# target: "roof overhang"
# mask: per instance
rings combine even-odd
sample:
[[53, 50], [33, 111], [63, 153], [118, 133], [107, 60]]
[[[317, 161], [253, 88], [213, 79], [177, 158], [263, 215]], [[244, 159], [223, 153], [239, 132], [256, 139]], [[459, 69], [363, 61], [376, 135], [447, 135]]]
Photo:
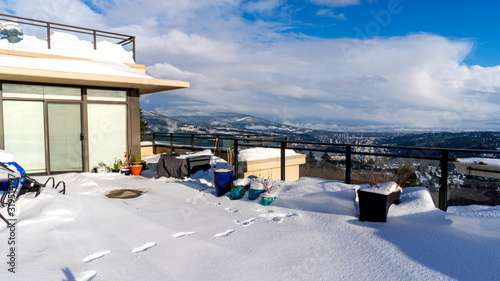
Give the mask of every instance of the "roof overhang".
[[123, 88], [131, 88], [138, 89], [141, 95], [146, 94], [185, 88], [190, 86], [189, 82], [136, 77], [119, 76], [96, 74], [58, 71], [23, 68], [4, 66], [0, 66], [0, 80], [6, 80], [24, 82], [61, 84], [70, 85], [76, 85], [102, 87]]

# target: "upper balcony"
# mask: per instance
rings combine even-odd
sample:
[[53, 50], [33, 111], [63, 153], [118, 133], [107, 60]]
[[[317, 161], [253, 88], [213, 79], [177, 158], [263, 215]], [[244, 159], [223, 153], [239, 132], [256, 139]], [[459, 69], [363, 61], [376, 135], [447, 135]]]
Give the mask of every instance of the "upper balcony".
[[36, 20], [4, 14], [0, 14], [0, 49], [8, 50], [13, 52], [18, 51], [29, 52], [88, 59], [110, 59], [124, 63], [135, 64], [135, 36], [121, 34], [44, 21]]

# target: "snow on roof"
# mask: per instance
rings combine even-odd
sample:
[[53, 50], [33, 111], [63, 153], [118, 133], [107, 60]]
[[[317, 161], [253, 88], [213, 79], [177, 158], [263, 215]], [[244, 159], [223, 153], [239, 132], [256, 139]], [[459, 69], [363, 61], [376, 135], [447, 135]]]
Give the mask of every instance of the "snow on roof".
[[16, 50], [29, 52], [33, 52], [45, 54], [83, 58], [87, 59], [104, 60], [125, 63], [135, 63], [133, 59], [133, 53], [129, 51], [124, 50], [122, 46], [108, 41], [97, 41], [97, 47], [94, 51], [94, 46], [92, 42], [85, 40], [81, 40], [75, 35], [63, 32], [53, 32], [51, 36], [51, 49], [48, 49], [48, 45], [47, 40], [41, 40], [34, 36], [30, 36], [24, 35], [22, 40], [17, 43], [10, 43], [5, 39], [0, 40], [0, 49]]
[[[48, 49], [47, 40], [42, 40], [32, 36], [20, 35], [21, 41], [12, 44], [5, 38], [0, 39], [0, 49], [5, 56], [0, 56], [0, 75], [7, 80], [64, 84], [71, 84], [114, 87], [135, 88], [139, 89], [140, 94], [144, 94], [190, 87], [188, 82], [157, 79], [137, 71], [124, 64], [135, 64], [132, 52], [124, 50], [121, 45], [106, 41], [98, 41], [96, 50], [92, 42], [80, 39], [73, 34], [62, 32], [53, 32], [51, 36], [51, 49]], [[38, 57], [37, 53], [43, 54]], [[79, 74], [87, 74], [83, 76]]]
[[460, 158], [456, 160], [461, 163], [474, 164], [480, 164], [495, 166], [500, 166], [500, 159], [486, 158]]
[[142, 74], [125, 65], [124, 64], [105, 60], [89, 60], [45, 58], [35, 58], [11, 56], [2, 56], [0, 60], [0, 66], [33, 69], [65, 72], [82, 73], [104, 75], [130, 77], [152, 79], [152, 77], [145, 74]]

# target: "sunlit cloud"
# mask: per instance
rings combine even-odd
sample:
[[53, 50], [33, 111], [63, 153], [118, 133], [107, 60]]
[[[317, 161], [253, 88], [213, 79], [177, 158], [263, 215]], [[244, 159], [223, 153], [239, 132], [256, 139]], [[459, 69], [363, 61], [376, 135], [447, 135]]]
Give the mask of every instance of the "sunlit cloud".
[[[474, 41], [456, 38], [452, 39], [429, 33], [418, 33], [395, 37], [353, 38], [319, 38], [293, 31], [293, 21], [266, 20], [265, 17], [250, 20], [244, 16], [249, 12], [259, 15], [270, 12], [282, 15], [285, 2], [277, 0], [251, 1], [225, 0], [215, 1], [168, 1], [132, 0], [84, 1], [90, 5], [74, 0], [49, 0], [43, 5], [33, 0], [2, 1], [0, 8], [14, 10], [18, 15], [130, 34], [137, 36], [137, 62], [146, 64], [147, 73], [153, 77], [190, 82], [191, 88], [152, 95], [141, 99], [144, 107], [166, 113], [173, 108], [184, 110], [192, 109], [209, 111], [224, 110], [249, 114], [289, 124], [319, 128], [440, 128], [465, 128], [471, 124], [493, 124], [500, 111], [500, 67], [470, 66], [462, 63], [474, 46]], [[312, 0], [317, 17], [342, 16], [329, 8], [363, 4], [358, 1], [340, 1]]]

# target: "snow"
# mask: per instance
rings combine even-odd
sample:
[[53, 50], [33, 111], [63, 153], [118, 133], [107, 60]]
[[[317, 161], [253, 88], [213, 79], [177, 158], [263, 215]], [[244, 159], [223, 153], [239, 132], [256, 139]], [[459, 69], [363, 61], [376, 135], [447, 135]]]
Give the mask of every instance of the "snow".
[[[428, 189], [420, 187], [405, 188], [398, 205], [391, 205], [386, 223], [360, 222], [355, 205], [355, 192], [360, 186], [313, 178], [302, 178], [296, 182], [283, 182], [278, 199], [268, 206], [261, 206], [257, 200], [251, 202], [246, 195], [240, 200], [230, 200], [229, 193], [221, 197], [214, 197], [213, 170], [199, 172], [184, 180], [161, 178], [155, 178], [154, 163], [155, 157], [146, 158], [151, 168], [138, 177], [117, 174], [71, 173], [56, 175], [56, 181], [65, 180], [68, 192], [64, 196], [53, 189], [44, 189], [37, 198], [31, 193], [21, 196], [16, 203], [19, 219], [15, 227], [16, 255], [16, 274], [9, 273], [6, 254], [11, 230], [4, 225], [0, 225], [0, 280], [34, 280], [42, 277], [46, 280], [497, 280], [500, 255], [500, 208], [485, 206], [451, 207], [448, 213], [435, 208]], [[114, 189], [133, 189], [145, 191], [140, 197], [129, 199], [110, 199], [104, 195]], [[48, 177], [36, 177], [41, 182]]]
[[22, 40], [17, 43], [10, 43], [5, 39], [0, 39], [0, 49], [14, 50], [77, 58], [77, 59], [43, 58], [24, 57], [14, 56], [2, 56], [0, 62], [0, 66], [24, 68], [53, 71], [70, 72], [103, 75], [119, 76], [148, 79], [154, 79], [146, 74], [141, 73], [123, 64], [126, 63], [135, 64], [133, 57], [132, 52], [124, 50], [122, 46], [108, 41], [97, 41], [97, 47], [95, 50], [92, 42], [85, 40], [81, 40], [75, 35], [64, 32], [53, 32], [51, 36], [51, 49], [47, 48], [47, 40], [43, 40], [39, 39], [34, 36], [24, 35]]
[[456, 162], [472, 164], [477, 164], [481, 163], [487, 165], [496, 166], [500, 166], [500, 159], [484, 158], [460, 158], [456, 160], [458, 161]]
[[[251, 161], [262, 160], [267, 159], [280, 158], [281, 154], [281, 153], [280, 149], [272, 148], [252, 148], [248, 149], [240, 150], [238, 156], [238, 160], [241, 161]], [[286, 149], [285, 152], [285, 157], [301, 155], [300, 154], [291, 149]]]
[[0, 49], [15, 50], [53, 55], [65, 56], [95, 60], [103, 60], [124, 63], [134, 63], [132, 52], [124, 50], [122, 46], [105, 40], [98, 41], [96, 50], [91, 41], [81, 40], [75, 35], [65, 32], [53, 32], [51, 35], [51, 49], [48, 49], [47, 40], [38, 39], [37, 37], [29, 35], [23, 35], [23, 39], [17, 43], [10, 43], [5, 39], [0, 40]]
[[50, 58], [35, 58], [11, 56], [2, 56], [0, 62], [0, 66], [44, 70], [50, 71], [71, 72], [103, 75], [120, 76], [136, 78], [153, 79], [153, 78], [145, 74], [140, 73], [125, 65], [105, 60], [89, 60], [91, 61], [83, 60], [62, 59]]
[[251, 184], [252, 180], [249, 178], [245, 178], [241, 179], [237, 179], [233, 181], [234, 186], [247, 186]]
[[11, 152], [3, 150], [0, 150], [0, 162], [14, 162], [15, 160], [14, 154]]
[[210, 149], [207, 149], [202, 151], [196, 152], [189, 152], [185, 154], [180, 155], [174, 158], [179, 159], [185, 159], [194, 157], [205, 156], [212, 156], [212, 153]]
[[364, 186], [360, 188], [361, 190], [376, 193], [385, 194], [389, 194], [393, 192], [401, 191], [403, 190], [396, 182], [390, 181], [392, 182], [386, 182], [380, 183], [376, 185], [370, 186]]

